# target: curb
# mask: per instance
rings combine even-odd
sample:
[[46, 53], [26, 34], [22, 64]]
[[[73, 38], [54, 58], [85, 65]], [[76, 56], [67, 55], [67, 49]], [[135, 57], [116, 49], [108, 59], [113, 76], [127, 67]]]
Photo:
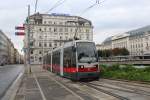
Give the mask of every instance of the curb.
[[12, 84], [11, 86], [10, 84], [10, 86], [3, 97], [2, 98], [1, 100], [14, 100], [17, 92], [19, 88], [21, 82], [23, 78], [24, 71], [20, 73], [17, 77]]

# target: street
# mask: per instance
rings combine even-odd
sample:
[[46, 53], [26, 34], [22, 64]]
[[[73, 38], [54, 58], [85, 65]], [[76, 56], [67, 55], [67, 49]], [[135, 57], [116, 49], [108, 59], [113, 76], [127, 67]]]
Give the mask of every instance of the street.
[[98, 81], [86, 81], [74, 82], [68, 79], [64, 78], [63, 78], [41, 68], [41, 66], [32, 66], [32, 74], [26, 75], [25, 75], [19, 90], [15, 98], [15, 100], [150, 100], [150, 85], [136, 83], [119, 81], [105, 79], [101, 79]]
[[24, 65], [8, 65], [4, 66], [0, 66], [0, 100], [2, 98], [9, 87], [17, 77], [18, 76], [20, 72], [22, 72], [24, 67], [22, 66]]

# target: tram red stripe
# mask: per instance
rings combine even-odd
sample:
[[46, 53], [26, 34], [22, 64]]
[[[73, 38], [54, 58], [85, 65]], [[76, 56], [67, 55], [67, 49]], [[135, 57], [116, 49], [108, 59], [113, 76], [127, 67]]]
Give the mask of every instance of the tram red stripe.
[[78, 72], [93, 72], [98, 71], [98, 68], [96, 67], [91, 67], [89, 68], [78, 68]]
[[[78, 72], [93, 72], [98, 71], [98, 68], [96, 67], [90, 67], [88, 68], [78, 68]], [[76, 67], [71, 67], [65, 68], [64, 66], [63, 71], [63, 72], [70, 73], [76, 73], [77, 71]], [[55, 71], [60, 72], [60, 66], [58, 65], [53, 64], [52, 67]], [[44, 65], [43, 67], [46, 69], [51, 67], [51, 65]]]
[[63, 70], [64, 72], [73, 73], [77, 72], [76, 68], [74, 67], [71, 67], [67, 68], [63, 68]]

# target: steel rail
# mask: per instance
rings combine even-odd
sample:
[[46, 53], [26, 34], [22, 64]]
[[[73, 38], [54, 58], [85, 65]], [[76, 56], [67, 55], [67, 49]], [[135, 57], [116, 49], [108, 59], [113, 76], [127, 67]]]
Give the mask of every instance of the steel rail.
[[108, 91], [100, 88], [98, 88], [88, 83], [81, 82], [81, 84], [83, 84], [91, 88], [96, 89], [96, 90], [104, 93], [114, 97], [120, 100], [131, 100], [129, 98], [125, 97], [119, 95]]

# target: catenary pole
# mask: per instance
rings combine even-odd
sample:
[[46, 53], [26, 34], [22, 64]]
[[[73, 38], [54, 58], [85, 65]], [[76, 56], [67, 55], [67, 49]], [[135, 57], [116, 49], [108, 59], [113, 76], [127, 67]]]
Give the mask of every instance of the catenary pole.
[[30, 58], [30, 17], [29, 19], [30, 15], [30, 5], [28, 5], [28, 13], [27, 24], [27, 28], [28, 32], [27, 30], [28, 38], [27, 42], [28, 40], [28, 73], [31, 73]]

